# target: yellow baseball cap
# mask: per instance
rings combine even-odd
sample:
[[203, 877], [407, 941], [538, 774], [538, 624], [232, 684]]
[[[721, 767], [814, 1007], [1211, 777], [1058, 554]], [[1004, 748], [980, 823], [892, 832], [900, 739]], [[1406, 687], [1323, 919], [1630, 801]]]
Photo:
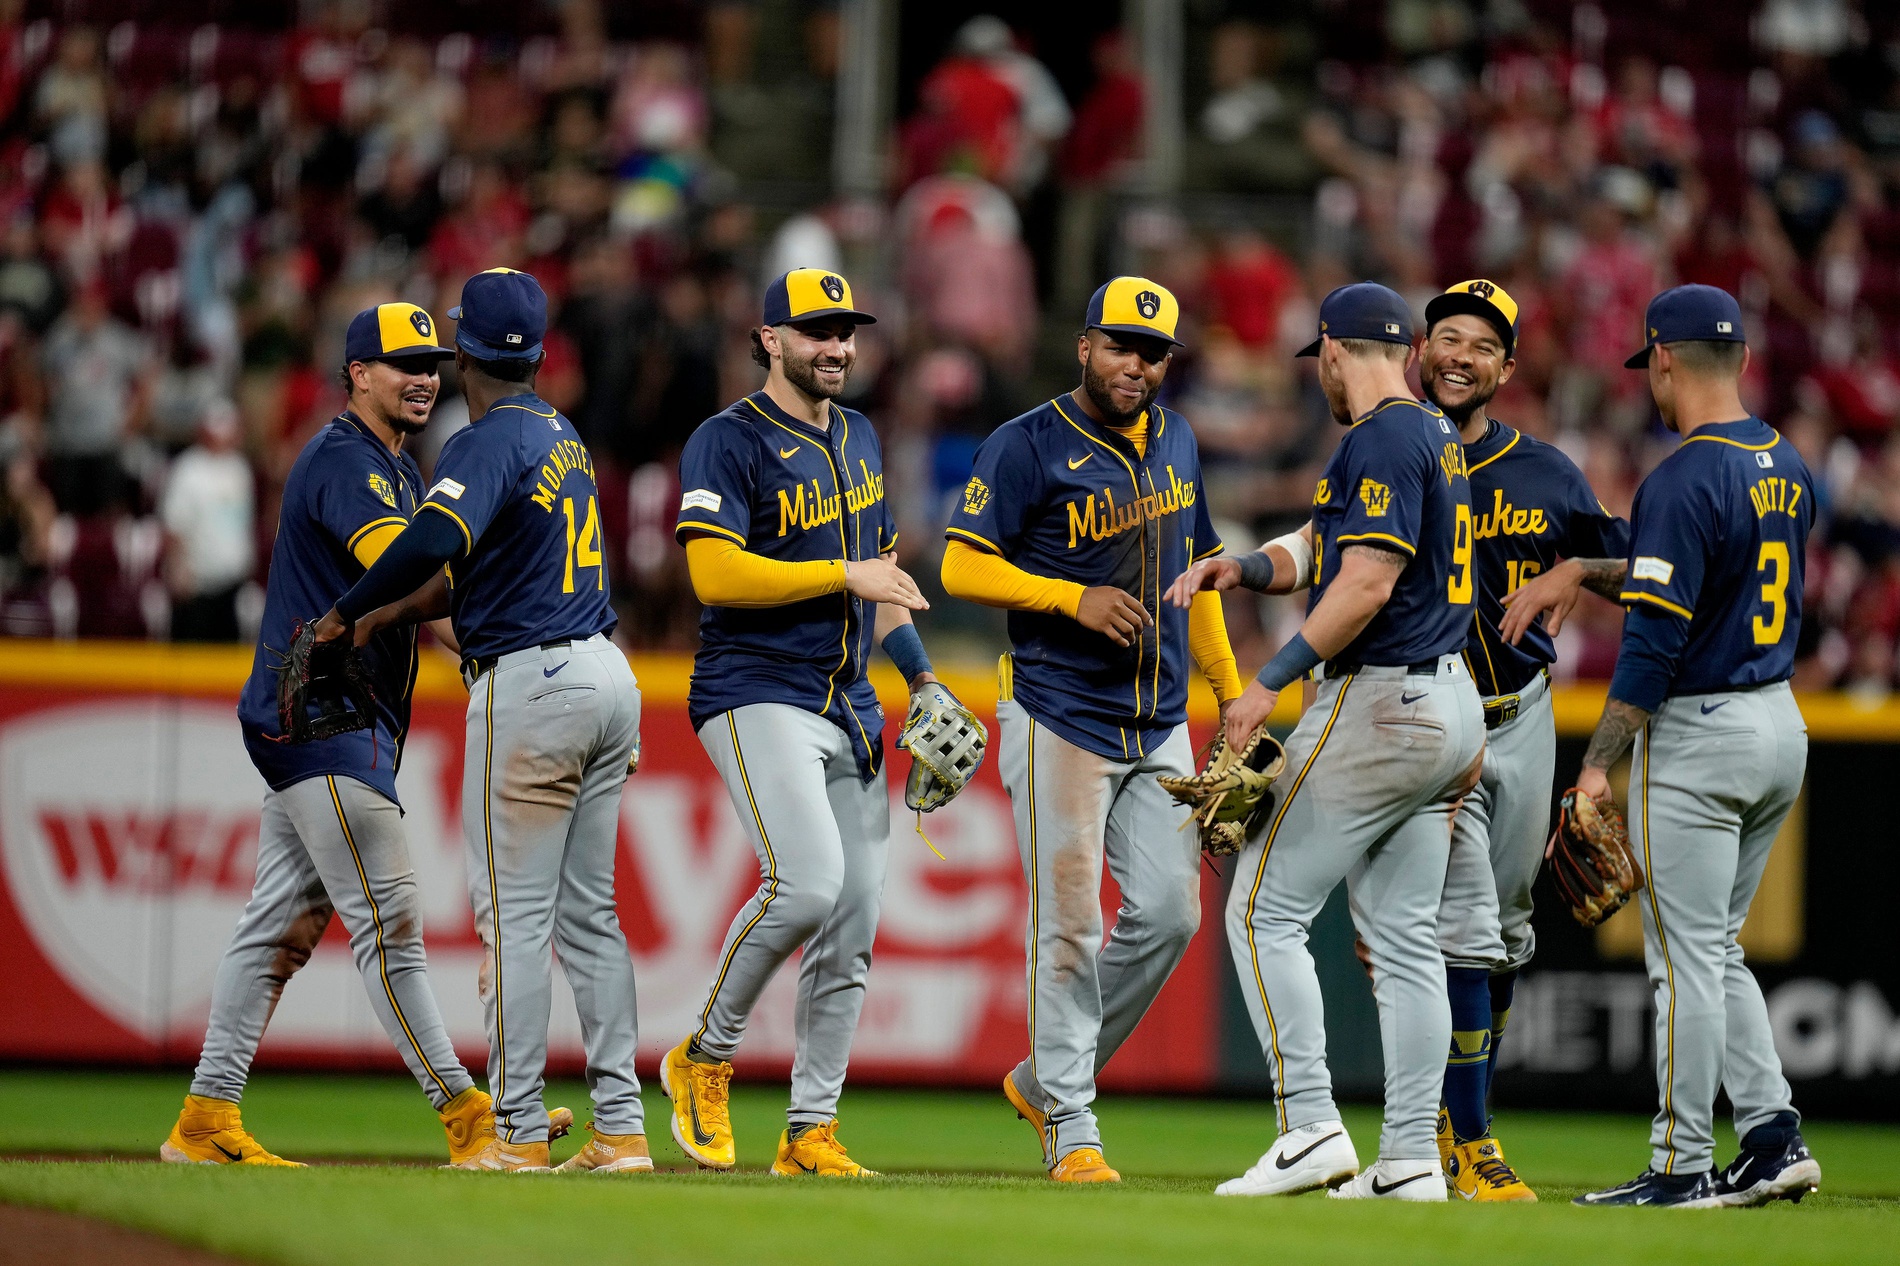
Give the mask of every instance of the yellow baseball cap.
[[1176, 337], [1180, 306], [1174, 295], [1166, 288], [1146, 278], [1135, 276], [1119, 276], [1104, 284], [1092, 296], [1086, 313], [1085, 328], [1157, 338], [1177, 346], [1185, 345]]
[[858, 324], [874, 324], [877, 318], [854, 308], [851, 287], [840, 275], [824, 269], [801, 268], [792, 270], [773, 281], [766, 291], [763, 306], [763, 325], [776, 326], [836, 316], [847, 317]]
[[1479, 316], [1495, 326], [1503, 340], [1505, 358], [1513, 357], [1519, 308], [1514, 299], [1497, 283], [1484, 279], [1475, 279], [1457, 283], [1429, 302], [1426, 307], [1427, 331], [1438, 321], [1452, 315], [1462, 313]]
[[345, 336], [345, 362], [399, 359], [421, 357], [450, 358], [455, 352], [435, 344], [436, 328], [428, 313], [416, 305], [404, 302], [389, 302], [359, 312], [351, 321]]

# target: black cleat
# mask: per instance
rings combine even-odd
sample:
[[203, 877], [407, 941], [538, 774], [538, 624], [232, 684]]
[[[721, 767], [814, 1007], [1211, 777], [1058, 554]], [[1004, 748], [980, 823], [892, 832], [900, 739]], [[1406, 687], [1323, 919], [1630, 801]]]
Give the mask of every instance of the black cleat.
[[1715, 1174], [1706, 1171], [1691, 1175], [1665, 1175], [1646, 1169], [1642, 1174], [1622, 1184], [1576, 1197], [1572, 1203], [1584, 1206], [1643, 1206], [1689, 1208], [1719, 1208], [1725, 1205]]
[[1738, 1207], [1760, 1206], [1779, 1200], [1798, 1202], [1809, 1192], [1818, 1190], [1823, 1173], [1799, 1134], [1794, 1113], [1784, 1113], [1748, 1133], [1735, 1160], [1717, 1175], [1717, 1186], [1723, 1204]]

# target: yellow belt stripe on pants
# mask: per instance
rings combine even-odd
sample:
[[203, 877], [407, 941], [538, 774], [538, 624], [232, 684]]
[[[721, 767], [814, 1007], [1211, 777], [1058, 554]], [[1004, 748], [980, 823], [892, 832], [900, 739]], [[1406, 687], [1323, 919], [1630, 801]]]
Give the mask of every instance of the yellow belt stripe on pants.
[[1282, 1133], [1287, 1129], [1284, 1101], [1284, 1070], [1277, 1043], [1277, 1025], [1274, 1020], [1260, 969], [1254, 929], [1254, 909], [1262, 883], [1267, 858], [1278, 830], [1293, 800], [1324, 747], [1343, 707], [1353, 677], [1349, 674], [1343, 681], [1333, 709], [1319, 738], [1275, 816], [1262, 848], [1258, 868], [1249, 894], [1247, 913], [1247, 939], [1257, 989], [1268, 1025], [1275, 1084], [1276, 1108]]
[[723, 961], [710, 990], [701, 1018], [701, 1023], [692, 1040], [696, 1042], [705, 1035], [711, 1009], [739, 947], [763, 918], [777, 891], [775, 857], [746, 771], [733, 713], [729, 710], [726, 715], [736, 764], [749, 807], [767, 857], [767, 872], [763, 886], [766, 891], [758, 912], [735, 939]]
[[378, 904], [373, 895], [367, 874], [340, 801], [334, 775], [325, 777], [339, 823], [356, 868], [363, 893], [370, 908], [375, 939], [380, 977], [390, 1006], [419, 1060], [446, 1098], [451, 1097], [446, 1084], [428, 1060], [402, 1012], [388, 976], [383, 925]]

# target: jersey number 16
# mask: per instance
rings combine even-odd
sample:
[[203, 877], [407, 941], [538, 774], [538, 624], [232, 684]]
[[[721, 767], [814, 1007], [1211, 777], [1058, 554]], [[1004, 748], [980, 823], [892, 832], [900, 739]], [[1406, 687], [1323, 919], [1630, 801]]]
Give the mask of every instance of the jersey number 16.
[[588, 496], [585, 503], [584, 520], [579, 521], [578, 528], [574, 498], [564, 498], [562, 503], [566, 521], [566, 548], [563, 593], [576, 592], [575, 573], [577, 567], [592, 567], [596, 569], [596, 588], [604, 590], [604, 571], [600, 546], [600, 523], [595, 497]]

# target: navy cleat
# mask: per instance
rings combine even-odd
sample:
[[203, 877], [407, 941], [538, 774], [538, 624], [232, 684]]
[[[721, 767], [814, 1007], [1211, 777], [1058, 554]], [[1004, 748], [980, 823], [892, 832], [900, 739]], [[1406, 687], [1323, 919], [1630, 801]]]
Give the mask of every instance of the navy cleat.
[[1806, 1146], [1798, 1130], [1798, 1117], [1787, 1111], [1750, 1131], [1743, 1139], [1739, 1155], [1717, 1177], [1718, 1188], [1723, 1204], [1738, 1207], [1766, 1205], [1780, 1199], [1799, 1202], [1809, 1192], [1818, 1190], [1822, 1175], [1820, 1166]]
[[1716, 1175], [1706, 1171], [1691, 1175], [1668, 1175], [1646, 1170], [1633, 1179], [1613, 1187], [1575, 1197], [1573, 1204], [1585, 1206], [1642, 1206], [1688, 1208], [1720, 1208], [1726, 1205]]

